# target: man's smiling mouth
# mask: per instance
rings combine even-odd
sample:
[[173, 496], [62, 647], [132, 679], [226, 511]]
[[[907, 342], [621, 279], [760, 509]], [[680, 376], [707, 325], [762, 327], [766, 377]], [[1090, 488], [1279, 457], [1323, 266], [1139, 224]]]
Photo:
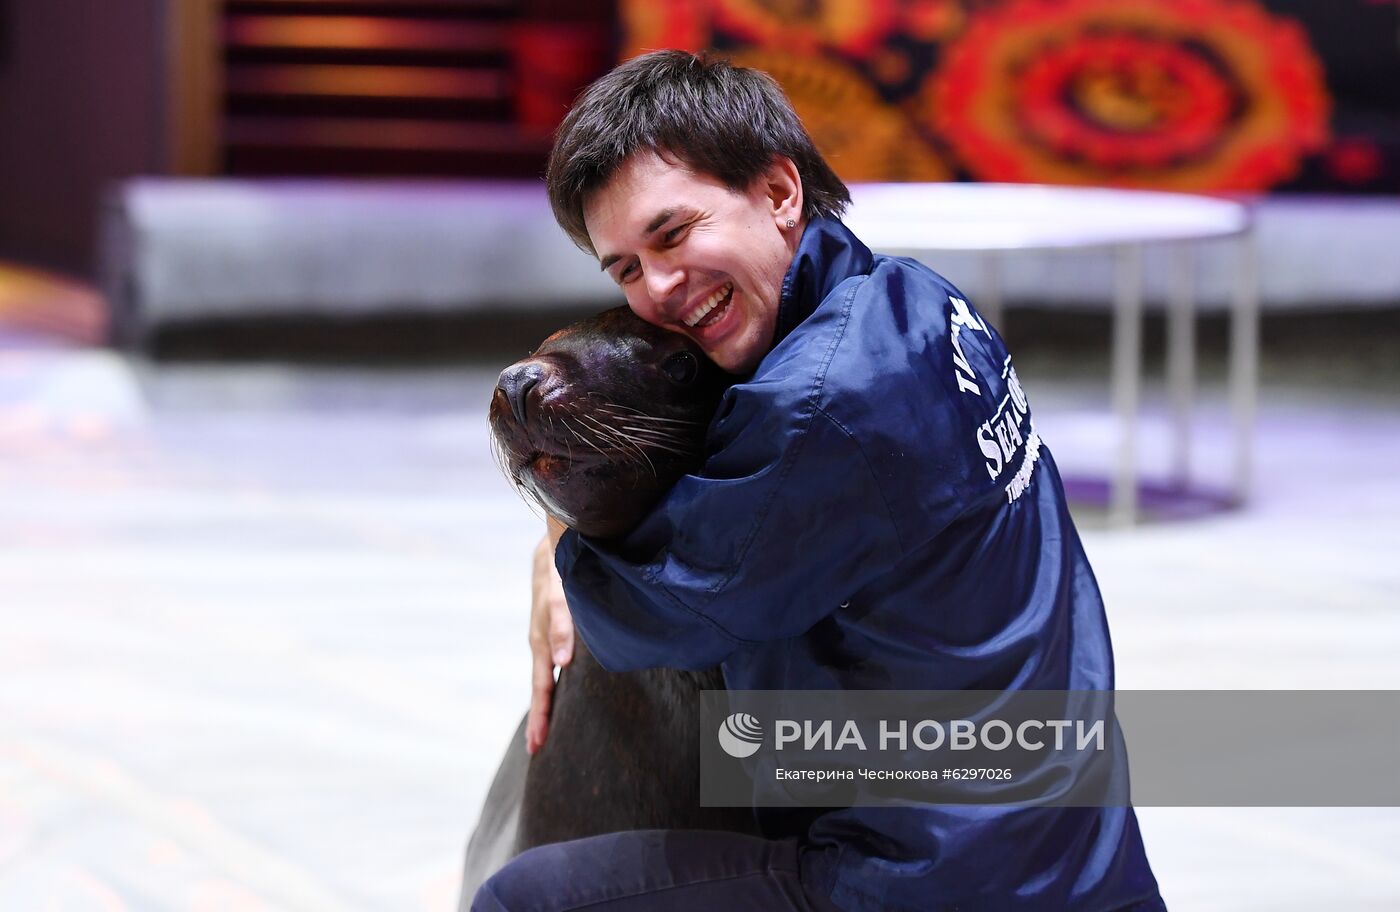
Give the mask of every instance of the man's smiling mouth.
[[727, 282], [714, 292], [698, 307], [688, 315], [683, 318], [682, 322], [689, 328], [703, 327], [712, 324], [721, 316], [731, 297], [733, 288], [732, 282]]

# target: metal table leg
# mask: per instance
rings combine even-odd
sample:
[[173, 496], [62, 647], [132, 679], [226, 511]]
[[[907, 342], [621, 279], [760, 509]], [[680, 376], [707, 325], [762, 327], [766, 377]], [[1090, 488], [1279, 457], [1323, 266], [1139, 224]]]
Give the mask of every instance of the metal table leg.
[[1137, 504], [1136, 471], [1136, 425], [1141, 367], [1141, 328], [1143, 288], [1141, 245], [1122, 245], [1115, 248], [1115, 289], [1112, 352], [1111, 385], [1114, 408], [1118, 418], [1120, 436], [1118, 458], [1111, 485], [1109, 504], [1109, 523], [1116, 526], [1129, 525], [1135, 520]]
[[1190, 482], [1191, 425], [1195, 363], [1194, 295], [1195, 291], [1195, 251], [1193, 242], [1180, 242], [1172, 246], [1170, 260], [1171, 276], [1167, 317], [1167, 382], [1173, 429], [1173, 448], [1171, 464], [1171, 480], [1178, 489], [1185, 489]]
[[1245, 503], [1251, 489], [1253, 429], [1258, 387], [1259, 322], [1259, 296], [1255, 239], [1251, 229], [1236, 241], [1237, 266], [1231, 327], [1230, 362], [1230, 397], [1234, 431], [1234, 468], [1233, 493], [1237, 503]]

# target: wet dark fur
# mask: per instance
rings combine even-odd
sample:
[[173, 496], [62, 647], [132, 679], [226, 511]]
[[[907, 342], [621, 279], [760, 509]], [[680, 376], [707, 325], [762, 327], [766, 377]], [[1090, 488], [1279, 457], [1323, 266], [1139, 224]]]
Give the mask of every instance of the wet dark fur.
[[[572, 514], [574, 529], [602, 537], [618, 536], [628, 530], [682, 474], [699, 466], [705, 431], [727, 379], [689, 341], [646, 324], [625, 308], [616, 308], [554, 334], [532, 356], [504, 371], [489, 412], [500, 463], [523, 493], [554, 513], [558, 507]], [[531, 760], [524, 749], [522, 720], [492, 785], [467, 854], [462, 899], [465, 910], [481, 881], [516, 853], [538, 845], [627, 829], [678, 828], [757, 832], [750, 809], [699, 807], [698, 692], [725, 686], [719, 669], [696, 672], [657, 669], [617, 674], [602, 669], [579, 637], [572, 663], [563, 669], [556, 687], [549, 734], [541, 751]], [[694, 378], [682, 383], [674, 377], [688, 372], [687, 356], [696, 359]]]
[[749, 809], [699, 807], [698, 693], [703, 689], [723, 689], [723, 678], [717, 669], [696, 672], [656, 669], [616, 674], [602, 669], [586, 648], [577, 648], [573, 662], [560, 674], [547, 742], [531, 762], [526, 781], [519, 837], [521, 850], [536, 845], [627, 829], [676, 828], [753, 831], [753, 818]]

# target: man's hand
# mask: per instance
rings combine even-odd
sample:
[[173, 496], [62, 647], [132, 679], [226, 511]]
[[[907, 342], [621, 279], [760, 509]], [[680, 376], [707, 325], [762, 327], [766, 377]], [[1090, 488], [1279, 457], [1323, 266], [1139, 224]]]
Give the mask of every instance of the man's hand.
[[574, 628], [565, 597], [561, 579], [554, 565], [554, 551], [565, 527], [550, 517], [547, 521], [547, 533], [534, 551], [532, 578], [532, 600], [529, 639], [533, 662], [531, 700], [526, 729], [526, 747], [530, 755], [536, 753], [545, 741], [548, 731], [554, 684], [554, 667], [567, 665], [572, 659], [574, 644]]

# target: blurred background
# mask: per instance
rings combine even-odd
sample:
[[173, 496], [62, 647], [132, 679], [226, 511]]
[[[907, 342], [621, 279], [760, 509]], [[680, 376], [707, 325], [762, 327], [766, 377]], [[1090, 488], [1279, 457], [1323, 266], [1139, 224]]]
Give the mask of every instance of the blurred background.
[[[1122, 688], [1395, 688], [1400, 685], [1400, 528], [1400, 4], [1390, 0], [706, 0], [117, 0], [0, 0], [0, 784], [0, 909], [449, 909], [455, 905], [462, 849], [528, 695], [528, 556], [542, 525], [498, 474], [486, 438], [485, 409], [497, 372], [568, 320], [618, 302], [614, 290], [552, 224], [540, 178], [552, 131], [578, 90], [620, 60], [654, 47], [713, 48], [779, 79], [825, 154], [846, 181], [1046, 184], [1207, 194], [1242, 204], [1251, 228], [1243, 237], [1142, 245], [1143, 323], [1122, 319], [1122, 268], [1108, 248], [924, 255], [977, 302], [994, 302], [1045, 440], [1082, 497], [1074, 506], [1107, 601]], [[1142, 808], [1149, 855], [1172, 909], [1400, 909], [1400, 811], [1384, 808]], [[1131, 350], [1140, 508], [1130, 523], [1110, 522], [1100, 494], [1123, 450], [1122, 352]], [[1140, 198], [1126, 198], [1116, 229], [1131, 239]], [[1195, 312], [1176, 320], [1183, 265]], [[1036, 228], [1071, 231], [1069, 209]]]

